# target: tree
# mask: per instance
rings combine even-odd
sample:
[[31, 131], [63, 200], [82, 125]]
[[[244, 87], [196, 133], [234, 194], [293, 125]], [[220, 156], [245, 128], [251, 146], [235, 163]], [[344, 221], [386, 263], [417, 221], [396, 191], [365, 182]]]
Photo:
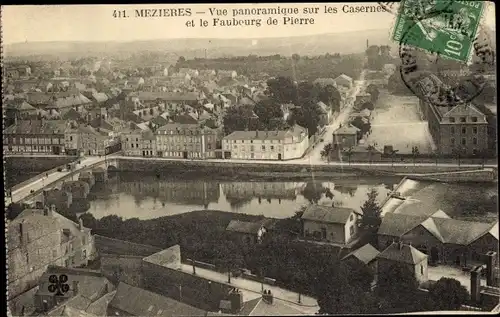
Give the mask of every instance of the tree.
[[325, 145], [323, 150], [320, 153], [321, 157], [323, 158], [327, 158], [328, 162], [330, 160], [331, 154], [333, 150], [333, 145], [330, 143], [329, 143]]
[[361, 207], [362, 213], [361, 217], [358, 221], [358, 226], [364, 231], [370, 234], [374, 234], [377, 232], [382, 220], [381, 219], [381, 208], [377, 201], [378, 193], [373, 187], [367, 194], [367, 199]]
[[461, 161], [461, 159], [462, 149], [457, 147], [458, 148], [453, 148], [452, 151], [452, 155], [457, 159], [458, 167], [460, 167]]
[[253, 111], [251, 106], [242, 106], [238, 107], [232, 107], [227, 109], [226, 113], [223, 118], [224, 132], [227, 135], [235, 131], [255, 130], [258, 128], [258, 124], [257, 117]]
[[292, 60], [296, 61], [300, 60], [300, 55], [296, 54], [292, 54]]
[[[371, 102], [374, 103], [377, 101], [380, 93], [378, 87], [372, 84], [371, 84], [367, 86], [366, 90], [371, 96]], [[372, 110], [371, 108], [370, 110]]]
[[417, 146], [413, 146], [412, 148], [412, 152], [413, 162], [415, 166], [415, 162], [416, 158], [420, 155], [419, 150]]
[[314, 182], [308, 182], [302, 191], [302, 195], [312, 204], [318, 204], [319, 200], [323, 197], [323, 195], [328, 198], [333, 199], [333, 193], [331, 193], [330, 189], [325, 187], [323, 187], [322, 183]]
[[344, 151], [344, 153], [347, 157], [348, 159], [348, 163], [350, 166], [351, 162], [351, 158], [354, 153], [353, 151], [353, 147], [349, 147], [348, 149]]
[[269, 79], [267, 83], [266, 95], [268, 96], [277, 103], [280, 104], [292, 103], [296, 98], [296, 86], [290, 77], [279, 76], [281, 77]]
[[439, 311], [442, 310], [460, 310], [461, 306], [466, 303], [467, 299], [469, 298], [469, 294], [466, 288], [462, 286], [460, 282], [455, 279], [443, 277], [430, 287], [429, 292], [429, 296], [433, 304], [434, 308], [433, 310]]
[[352, 271], [350, 267], [346, 264], [341, 262], [331, 262], [324, 266], [316, 278], [315, 294], [317, 298], [320, 309], [319, 313], [332, 315], [335, 314], [357, 314], [370, 312], [374, 307], [376, 300], [363, 285], [369, 285], [373, 279], [373, 274], [357, 276], [353, 273], [360, 271], [356, 270]]
[[394, 166], [394, 160], [399, 150], [396, 150], [392, 149], [390, 153], [391, 159], [391, 166]]
[[419, 309], [416, 301], [418, 289], [418, 283], [413, 272], [404, 264], [397, 263], [392, 265], [381, 267], [379, 272], [376, 273], [378, 277], [376, 291], [380, 299], [382, 311], [386, 313], [392, 313], [413, 311]]
[[274, 130], [282, 127], [279, 125], [283, 122], [283, 112], [281, 108], [280, 104], [277, 103], [270, 99], [263, 99], [255, 105], [253, 110], [259, 119], [260, 129]]

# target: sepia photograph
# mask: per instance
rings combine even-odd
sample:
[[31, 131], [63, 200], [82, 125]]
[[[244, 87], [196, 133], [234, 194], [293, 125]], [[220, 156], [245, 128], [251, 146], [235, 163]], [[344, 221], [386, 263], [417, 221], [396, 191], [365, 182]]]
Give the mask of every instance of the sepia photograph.
[[377, 315], [418, 313], [435, 314], [496, 314], [500, 312], [500, 291], [495, 3], [491, 1], [405, 0], [398, 2], [152, 4], [76, 5], [1, 5], [1, 40], [5, 246], [6, 316], [56, 316], [79, 317], [131, 316], [151, 317], [224, 316]]

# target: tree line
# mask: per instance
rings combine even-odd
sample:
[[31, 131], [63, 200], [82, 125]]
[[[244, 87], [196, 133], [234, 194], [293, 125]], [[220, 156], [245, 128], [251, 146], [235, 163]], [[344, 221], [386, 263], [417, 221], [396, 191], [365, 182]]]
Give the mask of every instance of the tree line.
[[[337, 89], [331, 85], [327, 86], [316, 85], [307, 81], [297, 82], [292, 80], [292, 78], [280, 76], [268, 80], [264, 98], [258, 101], [253, 105], [247, 105], [236, 107], [232, 107], [228, 109], [223, 119], [224, 131], [226, 135], [234, 131], [255, 130], [274, 130], [285, 129], [290, 126], [297, 124], [308, 129], [309, 136], [314, 135], [318, 130], [323, 112], [318, 103], [322, 102], [334, 112], [340, 110], [341, 95]], [[282, 105], [290, 107], [291, 115], [285, 121]]]

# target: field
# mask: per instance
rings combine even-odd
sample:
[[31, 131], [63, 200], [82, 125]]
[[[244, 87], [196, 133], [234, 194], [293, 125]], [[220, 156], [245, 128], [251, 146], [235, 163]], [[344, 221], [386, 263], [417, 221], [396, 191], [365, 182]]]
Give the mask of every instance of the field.
[[395, 150], [398, 150], [398, 154], [412, 154], [412, 146], [417, 146], [420, 154], [430, 154], [435, 147], [428, 130], [427, 122], [422, 120], [419, 113], [418, 98], [411, 96], [395, 96], [391, 95], [385, 90], [381, 90], [378, 101], [376, 102], [374, 111], [372, 111], [371, 125], [372, 133], [365, 139], [366, 144], [373, 145], [382, 152], [385, 145], [392, 145]]

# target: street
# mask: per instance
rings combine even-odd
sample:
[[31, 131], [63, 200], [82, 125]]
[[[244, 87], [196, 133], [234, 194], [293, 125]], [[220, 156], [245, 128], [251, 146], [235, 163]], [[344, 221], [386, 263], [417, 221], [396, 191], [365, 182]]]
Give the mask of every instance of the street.
[[[333, 132], [339, 128], [341, 124], [345, 123], [349, 117], [349, 116], [352, 111], [356, 97], [364, 86], [365, 84], [365, 78], [367, 71], [366, 69], [362, 69], [359, 80], [354, 81], [354, 82], [350, 97], [349, 95], [346, 99], [348, 103], [344, 107], [339, 114], [333, 121], [331, 124], [325, 127], [326, 130], [323, 137], [323, 142], [318, 142], [314, 148], [307, 155], [306, 159], [309, 164], [318, 164], [325, 163], [321, 156], [321, 152], [325, 145], [333, 142]], [[300, 159], [292, 161], [295, 162], [305, 159]]]

